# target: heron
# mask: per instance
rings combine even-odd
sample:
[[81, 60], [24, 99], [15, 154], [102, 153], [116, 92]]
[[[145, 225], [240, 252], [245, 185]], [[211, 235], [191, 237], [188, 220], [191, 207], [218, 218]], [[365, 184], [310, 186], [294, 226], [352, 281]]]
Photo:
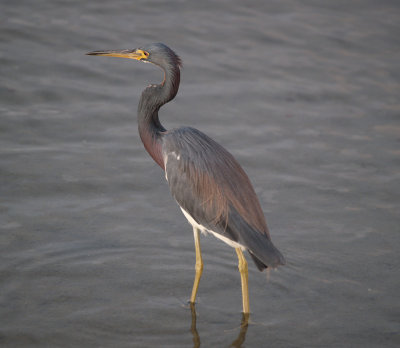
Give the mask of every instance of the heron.
[[200, 234], [211, 234], [235, 249], [238, 259], [238, 267], [241, 279], [243, 313], [250, 313], [248, 285], [248, 266], [243, 251], [247, 251], [260, 271], [285, 264], [285, 258], [272, 242], [262, 209], [254, 189], [247, 175], [235, 158], [222, 146], [204, 133], [192, 127], [184, 127], [168, 130], [164, 128], [159, 119], [159, 109], [176, 97], [180, 83], [181, 59], [173, 50], [163, 43], [154, 43], [134, 49], [91, 51], [87, 55], [127, 58], [154, 64], [163, 70], [164, 78], [160, 84], [151, 84], [143, 90], [139, 101], [137, 114], [139, 135], [148, 153], [164, 172], [171, 193], [193, 229], [196, 259], [195, 264], [195, 276], [190, 301], [194, 305], [203, 269], [203, 263], [200, 244]]

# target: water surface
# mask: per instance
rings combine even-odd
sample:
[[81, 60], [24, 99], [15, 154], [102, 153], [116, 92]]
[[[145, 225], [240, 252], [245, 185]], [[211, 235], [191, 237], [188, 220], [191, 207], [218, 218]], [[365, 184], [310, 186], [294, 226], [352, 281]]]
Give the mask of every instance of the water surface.
[[[3, 2], [0, 6], [1, 29], [0, 34], [0, 198], [0, 345], [6, 347], [194, 347], [229, 347], [394, 347], [400, 345], [400, 319], [399, 282], [400, 92], [400, 8], [396, 1], [339, 1], [331, 2], [305, 1], [223, 1], [215, 2], [147, 1], [48, 2], [36, 1]], [[181, 89], [176, 99], [161, 110], [161, 120], [167, 128], [190, 125], [201, 129], [231, 151], [247, 171], [260, 198], [273, 239], [289, 263], [268, 275], [259, 272], [249, 259], [251, 314], [249, 328], [242, 328], [240, 281], [235, 251], [212, 237], [201, 238], [205, 265], [196, 307], [196, 328], [188, 302], [194, 275], [194, 249], [191, 229], [170, 195], [162, 172], [144, 151], [136, 130], [136, 107], [143, 87], [161, 81], [161, 72], [152, 66], [128, 60], [84, 56], [90, 50], [132, 48], [160, 40], [178, 51], [184, 62]]]

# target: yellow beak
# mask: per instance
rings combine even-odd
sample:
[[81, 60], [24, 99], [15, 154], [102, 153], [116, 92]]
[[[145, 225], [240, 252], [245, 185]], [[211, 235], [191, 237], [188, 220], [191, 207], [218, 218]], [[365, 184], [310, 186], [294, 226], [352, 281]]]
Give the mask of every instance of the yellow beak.
[[86, 54], [89, 55], [94, 55], [105, 56], [116, 57], [133, 59], [137, 60], [146, 59], [149, 55], [148, 53], [142, 50], [138, 49], [133, 49], [135, 50], [111, 50], [97, 51], [93, 51]]

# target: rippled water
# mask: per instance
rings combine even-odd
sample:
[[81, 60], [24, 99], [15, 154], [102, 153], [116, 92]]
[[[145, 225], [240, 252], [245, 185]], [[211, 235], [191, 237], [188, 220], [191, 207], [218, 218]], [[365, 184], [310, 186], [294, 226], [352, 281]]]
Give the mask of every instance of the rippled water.
[[[180, 1], [91, 1], [2, 1], [0, 5], [0, 60], [0, 181], [0, 345], [6, 347], [158, 347], [228, 347], [394, 347], [400, 344], [399, 253], [400, 117], [400, 7], [396, 1], [267, 1], [184, 2]], [[161, 74], [155, 67], [131, 61], [84, 56], [87, 50], [129, 48], [161, 40], [179, 52], [184, 62], [181, 89], [177, 98], [161, 110], [161, 119], [167, 128], [190, 124], [202, 130], [229, 149], [246, 169], [260, 198], [274, 241], [289, 263], [268, 275], [259, 272], [249, 259], [251, 316], [249, 327], [241, 327], [241, 292], [235, 251], [212, 237], [201, 238], [205, 265], [195, 316], [187, 304], [194, 274], [194, 249], [191, 229], [170, 195], [162, 173], [145, 152], [137, 134], [135, 111], [141, 91], [149, 82], [160, 82]]]

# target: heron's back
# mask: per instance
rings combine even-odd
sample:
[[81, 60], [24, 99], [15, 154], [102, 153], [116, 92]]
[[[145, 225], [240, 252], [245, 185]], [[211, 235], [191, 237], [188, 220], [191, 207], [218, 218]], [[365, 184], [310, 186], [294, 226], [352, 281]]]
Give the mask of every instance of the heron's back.
[[284, 263], [284, 259], [280, 252], [273, 246], [262, 210], [254, 190], [248, 177], [240, 165], [230, 153], [215, 141], [203, 133], [193, 128], [185, 127], [166, 132], [163, 137], [162, 149], [167, 180], [172, 194], [182, 209], [199, 225], [210, 231], [239, 244], [250, 252], [259, 268], [274, 267]]

